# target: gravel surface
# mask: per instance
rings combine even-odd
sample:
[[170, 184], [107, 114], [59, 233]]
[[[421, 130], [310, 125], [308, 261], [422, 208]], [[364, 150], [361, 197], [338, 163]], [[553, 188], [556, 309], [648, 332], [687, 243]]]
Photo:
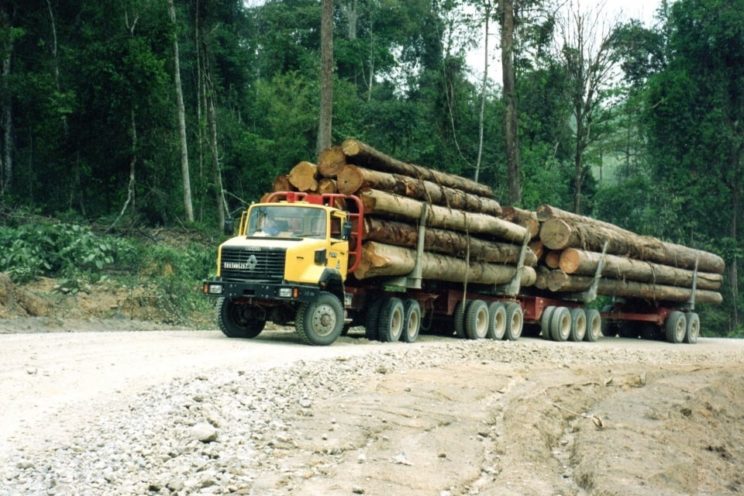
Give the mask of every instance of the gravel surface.
[[[121, 362], [119, 374], [136, 379], [107, 390], [105, 373], [97, 381], [95, 370], [113, 361], [110, 347], [126, 334], [106, 333], [79, 367], [72, 361], [61, 375], [95, 374], [87, 379], [98, 386], [88, 395], [67, 403], [57, 402], [48, 410], [17, 421], [0, 446], [0, 495], [73, 494], [431, 494], [441, 496], [465, 494], [646, 494], [732, 493], [744, 489], [736, 475], [744, 466], [742, 448], [733, 444], [744, 437], [738, 411], [744, 401], [741, 388], [708, 391], [709, 407], [683, 403], [705, 387], [727, 387], [718, 375], [741, 374], [744, 349], [741, 342], [704, 339], [696, 346], [675, 346], [664, 343], [609, 339], [596, 343], [550, 343], [530, 338], [515, 342], [478, 342], [426, 337], [416, 345], [370, 343], [358, 337], [345, 338], [330, 348], [305, 347], [281, 332], [255, 341], [227, 340], [215, 333], [127, 333], [136, 356], [138, 338], [146, 339], [137, 359]], [[672, 416], [656, 411], [662, 421], [704, 420], [706, 408], [711, 422], [727, 423], [725, 429], [693, 434], [700, 437], [728, 434], [728, 439], [689, 439], [696, 449], [721, 461], [720, 484], [708, 483], [702, 475], [687, 484], [668, 478], [646, 486], [635, 480], [603, 478], [608, 467], [589, 466], [589, 447], [602, 443], [599, 433], [621, 450], [644, 444], [627, 433], [644, 433], [644, 427], [617, 427], [635, 412], [621, 409], [634, 404], [649, 415], [649, 398], [627, 399], [643, 390], [654, 398], [652, 387], [672, 387], [667, 400], [686, 387]], [[15, 353], [16, 361], [0, 370], [0, 385], [7, 388], [23, 372], [25, 392], [13, 391], [18, 402], [33, 400], [36, 409], [44, 406], [45, 397], [35, 396], [33, 381], [55, 379], [43, 368], [30, 365], [37, 336], [0, 336], [0, 358]], [[704, 377], [700, 382], [674, 383], [676, 377]], [[641, 458], [627, 471], [642, 470], [645, 461]], [[699, 458], [682, 457], [679, 464], [698, 463]], [[651, 446], [645, 454], [659, 457]], [[157, 356], [142, 360], [147, 351]]]

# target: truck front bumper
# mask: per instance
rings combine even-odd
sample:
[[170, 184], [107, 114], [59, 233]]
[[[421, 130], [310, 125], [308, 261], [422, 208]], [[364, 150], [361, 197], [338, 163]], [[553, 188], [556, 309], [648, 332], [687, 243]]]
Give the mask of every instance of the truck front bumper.
[[294, 302], [314, 301], [320, 291], [318, 287], [288, 283], [279, 283], [248, 281], [227, 281], [216, 279], [204, 281], [202, 288], [203, 293], [209, 296], [232, 298], [251, 298], [263, 300]]

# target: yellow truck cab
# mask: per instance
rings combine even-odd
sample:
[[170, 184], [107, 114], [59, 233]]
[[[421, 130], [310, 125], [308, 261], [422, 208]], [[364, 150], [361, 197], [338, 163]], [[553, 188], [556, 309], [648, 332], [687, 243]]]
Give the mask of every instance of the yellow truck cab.
[[[204, 294], [217, 297], [217, 322], [225, 336], [252, 338], [262, 331], [268, 320], [281, 325], [294, 321], [301, 338], [308, 344], [325, 345], [332, 343], [341, 334], [345, 321], [344, 303], [347, 298], [344, 288], [351, 258], [358, 260], [361, 248], [361, 233], [353, 232], [351, 219], [356, 220], [357, 230], [361, 228], [361, 202], [355, 197], [354, 214], [344, 210], [348, 198], [343, 195], [315, 195], [288, 192], [274, 194], [265, 202], [251, 205], [242, 215], [237, 234], [218, 247], [216, 277], [203, 283]], [[350, 253], [350, 237], [355, 242]]]

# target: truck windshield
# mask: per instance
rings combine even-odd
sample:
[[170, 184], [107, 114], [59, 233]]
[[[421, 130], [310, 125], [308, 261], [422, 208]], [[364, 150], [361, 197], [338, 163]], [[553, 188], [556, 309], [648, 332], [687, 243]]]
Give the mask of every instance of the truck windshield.
[[296, 239], [303, 238], [313, 238], [326, 239], [326, 215], [323, 209], [310, 207], [270, 206], [261, 206], [252, 208], [248, 221], [247, 237], [267, 237]]

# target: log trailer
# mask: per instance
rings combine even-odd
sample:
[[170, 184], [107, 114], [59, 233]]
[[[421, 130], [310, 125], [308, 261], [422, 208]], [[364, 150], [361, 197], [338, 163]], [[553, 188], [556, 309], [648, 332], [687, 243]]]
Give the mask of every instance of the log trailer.
[[521, 274], [529, 238], [525, 238], [513, 280], [506, 285], [490, 286], [423, 280], [419, 261], [424, 250], [425, 208], [420, 219], [416, 263], [412, 272], [404, 277], [357, 280], [352, 275], [361, 262], [364, 230], [364, 204], [356, 195], [286, 192], [271, 193], [263, 202], [251, 205], [241, 216], [237, 234], [218, 247], [216, 277], [203, 282], [203, 294], [217, 298], [216, 321], [224, 335], [235, 338], [254, 338], [260, 334], [269, 320], [281, 326], [293, 323], [302, 341], [311, 345], [330, 345], [352, 325], [364, 325], [366, 338], [388, 342], [399, 341], [414, 342], [422, 329], [472, 339], [519, 339], [527, 323], [532, 334], [558, 341], [595, 341], [604, 333], [633, 333], [637, 323], [642, 324], [643, 334], [660, 331], [671, 343], [696, 342], [701, 322], [694, 310], [695, 281], [690, 302], [682, 309], [635, 302], [617, 302], [603, 312], [586, 306], [596, 298], [603, 262], [597, 269], [592, 287], [588, 291], [567, 295], [520, 287]]

